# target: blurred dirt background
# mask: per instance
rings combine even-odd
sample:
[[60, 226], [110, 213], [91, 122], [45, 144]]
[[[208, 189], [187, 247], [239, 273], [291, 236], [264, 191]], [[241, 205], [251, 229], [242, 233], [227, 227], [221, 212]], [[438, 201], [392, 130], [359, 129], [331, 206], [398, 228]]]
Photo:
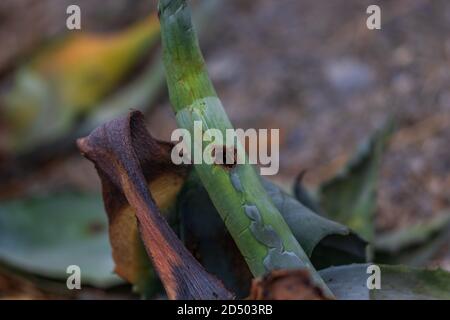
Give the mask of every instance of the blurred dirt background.
[[[354, 152], [355, 148], [391, 115], [397, 116], [399, 127], [384, 158], [378, 198], [377, 226], [378, 230], [391, 230], [427, 220], [450, 207], [450, 37], [450, 2], [446, 0], [404, 0], [386, 1], [346, 0], [224, 0], [216, 16], [208, 26], [201, 43], [213, 81], [225, 107], [236, 128], [280, 128], [280, 173], [275, 179], [287, 186], [292, 185], [294, 176], [304, 169], [309, 170], [304, 183], [313, 189], [322, 181], [334, 175]], [[0, 5], [0, 73], [7, 82], [9, 72], [41, 42], [65, 31], [66, 6], [76, 2], [82, 9], [83, 31], [116, 30], [156, 9], [156, 1], [133, 0], [97, 1], [41, 0], [1, 0]], [[27, 177], [29, 189], [59, 188], [69, 183], [93, 190], [99, 188], [96, 174], [88, 162], [75, 154], [66, 162], [57, 165], [50, 170], [40, 170]], [[166, 95], [164, 91], [149, 115], [149, 129], [156, 137], [168, 140], [175, 123]], [[376, 3], [382, 7], [382, 30], [372, 32], [366, 28], [366, 7]], [[439, 265], [450, 270], [450, 256], [436, 257]], [[11, 286], [12, 281], [0, 276], [0, 286]], [[33, 297], [34, 292], [25, 285], [21, 287]], [[11, 293], [20, 296], [25, 293], [19, 291]]]

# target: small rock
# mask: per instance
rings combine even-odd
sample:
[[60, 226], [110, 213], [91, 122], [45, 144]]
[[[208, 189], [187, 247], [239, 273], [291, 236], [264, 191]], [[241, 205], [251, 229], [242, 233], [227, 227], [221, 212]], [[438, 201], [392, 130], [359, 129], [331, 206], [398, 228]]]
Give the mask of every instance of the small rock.
[[356, 91], [366, 89], [374, 83], [375, 78], [375, 74], [372, 68], [368, 65], [352, 58], [346, 58], [339, 60], [330, 62], [325, 65], [325, 75], [327, 79], [334, 88], [343, 93], [349, 93], [352, 91]]

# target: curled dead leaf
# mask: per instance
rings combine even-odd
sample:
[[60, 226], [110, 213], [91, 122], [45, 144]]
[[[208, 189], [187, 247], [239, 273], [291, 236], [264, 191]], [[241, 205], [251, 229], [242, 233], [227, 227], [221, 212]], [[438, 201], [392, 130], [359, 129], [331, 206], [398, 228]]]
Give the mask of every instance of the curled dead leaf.
[[263, 277], [253, 280], [250, 295], [248, 298], [252, 300], [330, 300], [323, 292], [321, 288], [317, 287], [314, 283], [309, 272], [304, 269], [299, 269], [295, 270], [275, 270]]
[[181, 187], [188, 172], [188, 168], [174, 165], [170, 160], [171, 144], [155, 140], [146, 130], [142, 113], [135, 111], [128, 115], [109, 122], [93, 131], [89, 136], [78, 140], [77, 144], [83, 155], [93, 162], [102, 181], [103, 197], [110, 224], [110, 237], [113, 249], [113, 254], [117, 273], [132, 283], [139, 284], [141, 275], [149, 269], [139, 244], [141, 238], [148, 255], [165, 288], [170, 299], [229, 299], [234, 296], [222, 286], [220, 281], [208, 273], [204, 269], [183, 245], [160, 212], [158, 206], [164, 207], [173, 200]]

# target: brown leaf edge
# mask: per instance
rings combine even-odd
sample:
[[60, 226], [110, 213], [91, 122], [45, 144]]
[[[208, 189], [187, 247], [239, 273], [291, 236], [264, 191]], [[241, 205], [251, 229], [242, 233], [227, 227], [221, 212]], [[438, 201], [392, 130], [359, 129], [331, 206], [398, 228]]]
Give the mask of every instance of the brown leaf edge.
[[169, 299], [234, 299], [233, 294], [226, 289], [220, 281], [206, 271], [184, 246], [162, 216], [148, 187], [147, 181], [154, 180], [168, 172], [179, 173], [185, 169], [175, 166], [170, 160], [171, 144], [155, 140], [146, 130], [143, 115], [140, 111], [132, 111], [127, 115], [111, 121], [94, 130], [89, 136], [77, 140], [77, 144], [83, 155], [94, 163], [102, 182], [103, 196], [106, 210], [111, 224], [116, 217], [115, 213], [120, 211], [119, 205], [128, 202], [136, 216], [141, 239], [157, 273], [162, 281]]
[[320, 288], [315, 285], [308, 270], [304, 269], [297, 269], [295, 270], [275, 270], [261, 278], [254, 279], [252, 283], [250, 294], [248, 298], [250, 300], [329, 300]]

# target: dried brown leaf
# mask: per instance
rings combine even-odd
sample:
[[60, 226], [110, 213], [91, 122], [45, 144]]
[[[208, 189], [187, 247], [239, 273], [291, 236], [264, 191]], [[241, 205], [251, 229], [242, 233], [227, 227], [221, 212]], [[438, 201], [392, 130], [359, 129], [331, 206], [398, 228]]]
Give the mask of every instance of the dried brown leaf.
[[170, 299], [229, 299], [233, 297], [216, 278], [206, 272], [179, 240], [160, 212], [158, 206], [164, 206], [174, 199], [188, 172], [188, 168], [174, 165], [170, 159], [171, 144], [155, 140], [146, 130], [142, 113], [134, 111], [128, 115], [109, 122], [93, 131], [89, 136], [78, 140], [78, 146], [84, 155], [94, 163], [102, 182], [104, 200], [110, 223], [110, 236], [113, 248], [113, 256], [116, 263], [116, 271], [129, 282], [140, 281], [135, 277], [146, 267], [139, 249], [139, 237], [143, 242], [146, 250], [163, 284]]
[[327, 296], [322, 292], [321, 288], [317, 287], [312, 280], [310, 273], [305, 269], [299, 269], [295, 270], [275, 270], [263, 277], [253, 280], [249, 299], [254, 300], [328, 300]]

